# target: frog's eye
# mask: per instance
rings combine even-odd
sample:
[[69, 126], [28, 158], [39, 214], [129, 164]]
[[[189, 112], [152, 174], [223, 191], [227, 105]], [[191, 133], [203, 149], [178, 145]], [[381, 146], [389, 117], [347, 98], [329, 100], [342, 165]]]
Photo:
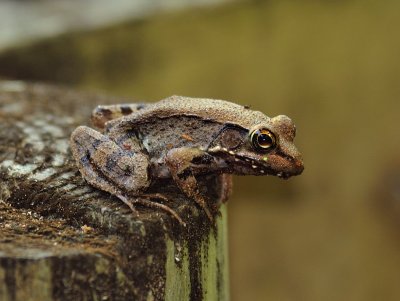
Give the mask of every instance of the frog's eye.
[[268, 130], [263, 128], [255, 130], [251, 134], [250, 139], [254, 148], [257, 150], [262, 151], [266, 151], [272, 149], [276, 144], [276, 140], [274, 134]]

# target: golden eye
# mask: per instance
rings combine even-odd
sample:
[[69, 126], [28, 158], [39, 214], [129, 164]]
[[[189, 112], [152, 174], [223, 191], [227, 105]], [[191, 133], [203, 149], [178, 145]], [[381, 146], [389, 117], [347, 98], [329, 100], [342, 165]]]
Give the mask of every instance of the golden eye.
[[265, 151], [269, 150], [274, 147], [275, 147], [276, 144], [276, 140], [274, 134], [268, 130], [263, 128], [253, 131], [250, 137], [252, 143], [254, 148], [257, 150], [261, 151]]

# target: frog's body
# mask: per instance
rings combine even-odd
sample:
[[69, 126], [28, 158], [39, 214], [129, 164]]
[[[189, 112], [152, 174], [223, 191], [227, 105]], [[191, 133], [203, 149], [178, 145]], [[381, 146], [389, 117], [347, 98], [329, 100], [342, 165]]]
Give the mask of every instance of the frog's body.
[[[180, 189], [199, 204], [212, 220], [212, 216], [203, 196], [198, 191], [196, 175], [212, 173], [221, 174], [262, 175], [269, 174], [287, 177], [301, 173], [303, 169], [302, 157], [293, 144], [295, 133], [295, 127], [289, 118], [283, 115], [271, 118], [261, 113], [227, 101], [210, 99], [201, 99], [173, 96], [154, 104], [136, 104], [99, 107], [94, 111], [92, 118], [95, 125], [105, 129], [103, 134], [87, 127], [78, 127], [71, 136], [71, 147], [79, 168], [85, 179], [94, 186], [118, 196], [125, 202], [130, 204], [129, 199], [133, 196], [142, 195], [153, 181], [160, 178], [172, 178]], [[165, 209], [178, 218], [174, 212], [164, 205], [148, 200], [148, 205]]]

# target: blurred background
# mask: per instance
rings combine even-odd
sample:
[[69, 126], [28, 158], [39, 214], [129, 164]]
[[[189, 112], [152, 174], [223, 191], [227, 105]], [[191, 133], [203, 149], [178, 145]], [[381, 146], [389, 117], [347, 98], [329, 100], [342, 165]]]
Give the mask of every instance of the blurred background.
[[235, 177], [234, 195], [229, 203], [231, 300], [400, 300], [400, 141], [399, 137], [400, 101], [400, 2], [392, 0], [370, 1], [345, 0], [195, 1], [91, 1], [4, 1], [0, 2], [0, 78], [47, 82], [65, 85], [75, 88], [153, 102], [174, 94], [198, 97], [220, 98], [248, 105], [271, 116], [285, 114], [291, 117], [297, 126], [296, 144], [304, 156], [305, 170], [301, 176], [285, 181], [271, 177]]

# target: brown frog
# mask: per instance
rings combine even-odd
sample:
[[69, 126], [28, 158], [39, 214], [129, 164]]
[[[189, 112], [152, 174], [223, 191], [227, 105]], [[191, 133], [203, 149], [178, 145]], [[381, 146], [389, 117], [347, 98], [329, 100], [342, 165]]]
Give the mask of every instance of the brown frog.
[[82, 175], [93, 186], [117, 196], [135, 212], [134, 203], [165, 210], [175, 217], [183, 225], [184, 223], [177, 213], [165, 204], [154, 199], [166, 200], [161, 194], [150, 194], [145, 192], [153, 181], [164, 178], [171, 178], [181, 190], [204, 210], [210, 220], [214, 219], [205, 197], [200, 193], [196, 176], [204, 174], [273, 175], [284, 178], [299, 174], [304, 170], [301, 155], [293, 143], [296, 132], [294, 124], [287, 116], [281, 115], [271, 118], [258, 111], [251, 110], [247, 107], [221, 100], [173, 96], [153, 104], [137, 104], [100, 106], [95, 109], [92, 116], [93, 124], [103, 130], [103, 134], [86, 126], [79, 126], [71, 135], [71, 145], [73, 156]]

